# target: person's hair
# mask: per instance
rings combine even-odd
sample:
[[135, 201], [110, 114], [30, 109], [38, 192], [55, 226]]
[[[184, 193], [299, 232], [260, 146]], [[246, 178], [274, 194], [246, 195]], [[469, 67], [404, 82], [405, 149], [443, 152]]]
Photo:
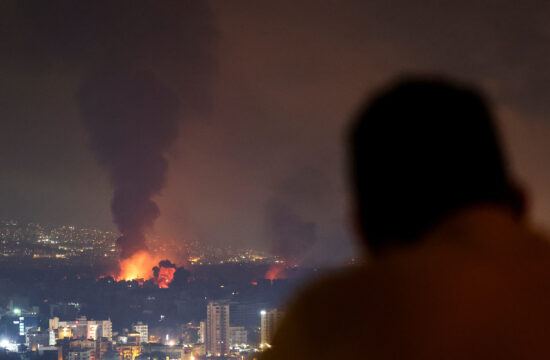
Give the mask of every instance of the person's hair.
[[401, 80], [380, 92], [363, 108], [352, 127], [351, 136], [351, 174], [357, 203], [359, 220], [366, 241], [373, 252], [403, 244], [413, 243], [445, 217], [456, 211], [468, 206], [483, 203], [514, 205], [515, 201], [505, 160], [500, 148], [492, 117], [484, 99], [478, 91], [458, 85], [440, 78], [410, 78]]

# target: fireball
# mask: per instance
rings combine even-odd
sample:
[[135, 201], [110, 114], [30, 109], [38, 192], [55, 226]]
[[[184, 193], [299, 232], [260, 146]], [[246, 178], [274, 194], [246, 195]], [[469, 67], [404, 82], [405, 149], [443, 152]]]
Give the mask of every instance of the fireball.
[[147, 280], [153, 278], [153, 268], [157, 265], [160, 260], [160, 258], [151, 254], [146, 251], [140, 251], [130, 257], [120, 261], [120, 273], [115, 277], [117, 281], [126, 280], [126, 281], [140, 279]]
[[176, 269], [175, 267], [167, 267], [161, 266], [158, 271], [158, 276], [155, 276], [155, 284], [159, 286], [159, 288], [168, 288], [170, 283], [172, 282]]

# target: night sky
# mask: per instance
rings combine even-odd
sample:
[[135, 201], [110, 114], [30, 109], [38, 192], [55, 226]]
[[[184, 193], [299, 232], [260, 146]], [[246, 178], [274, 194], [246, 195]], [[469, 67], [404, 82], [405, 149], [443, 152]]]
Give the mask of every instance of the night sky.
[[[550, 229], [550, 169], [546, 164], [550, 150], [549, 100], [550, 92], [550, 4], [544, 1], [418, 1], [328, 1], [310, 0], [178, 2], [173, 9], [161, 1], [97, 1], [92, 8], [65, 9], [72, 1], [26, 2], [25, 6], [7, 0], [0, 3], [0, 125], [0, 218], [116, 229], [112, 219], [113, 178], [99, 156], [82, 106], [83, 85], [112, 75], [135, 71], [150, 74], [180, 99], [177, 124], [160, 151], [166, 154], [168, 172], [157, 180], [167, 186], [150, 190], [161, 214], [155, 225], [156, 234], [179, 241], [195, 239], [217, 245], [249, 246], [284, 253], [292, 250], [304, 259], [326, 262], [350, 254], [354, 240], [349, 229], [347, 182], [345, 174], [345, 134], [351, 115], [372, 90], [399, 74], [434, 72], [479, 85], [489, 94], [498, 117], [513, 170], [528, 190], [534, 221]], [[291, 240], [293, 245], [272, 245], [282, 239]]]

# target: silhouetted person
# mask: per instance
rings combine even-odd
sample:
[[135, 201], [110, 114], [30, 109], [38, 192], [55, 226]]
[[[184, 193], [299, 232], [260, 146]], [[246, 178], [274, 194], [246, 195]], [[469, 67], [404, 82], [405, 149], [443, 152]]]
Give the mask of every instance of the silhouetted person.
[[535, 359], [550, 358], [550, 245], [532, 230], [525, 217], [523, 199], [510, 174], [494, 128], [492, 116], [484, 100], [475, 90], [437, 79], [409, 79], [397, 83], [381, 92], [360, 114], [351, 132], [351, 165], [358, 232], [370, 251], [370, 257], [364, 266], [335, 275], [303, 292], [289, 309], [264, 359]]

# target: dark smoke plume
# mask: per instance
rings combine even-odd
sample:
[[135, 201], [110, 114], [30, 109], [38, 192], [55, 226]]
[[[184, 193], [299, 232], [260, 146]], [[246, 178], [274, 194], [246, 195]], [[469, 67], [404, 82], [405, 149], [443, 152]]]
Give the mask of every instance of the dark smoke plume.
[[171, 262], [172, 261], [167, 260], [163, 260], [159, 262], [158, 266], [155, 266], [153, 269], [153, 273], [155, 278], [158, 278], [161, 268], [170, 268], [177, 269], [176, 265]]
[[302, 261], [307, 252], [317, 241], [317, 231], [315, 223], [304, 219], [293, 211], [289, 206], [276, 200], [271, 200], [267, 205], [267, 235], [273, 246], [273, 252], [291, 263], [296, 264]]
[[152, 197], [159, 194], [164, 185], [168, 164], [164, 154], [175, 139], [177, 134], [179, 117], [178, 102], [175, 93], [167, 88], [150, 74], [127, 74], [121, 71], [113, 73], [102, 74], [85, 83], [79, 94], [82, 116], [90, 137], [90, 145], [98, 160], [109, 172], [114, 189], [112, 204], [113, 219], [123, 234], [118, 241], [122, 258], [128, 257], [140, 250], [146, 250], [144, 231], [152, 227], [160, 212]]
[[179, 122], [185, 119], [202, 117], [209, 106], [209, 87], [215, 68], [215, 61], [212, 55], [216, 34], [212, 26], [210, 10], [206, 2], [191, 0], [166, 1], [148, 0], [67, 0], [25, 1], [9, 0], [2, 3], [4, 36], [0, 38], [8, 48], [6, 61], [14, 66], [21, 66], [27, 71], [39, 73], [59, 71], [63, 76], [78, 79], [77, 99], [81, 116], [89, 136], [90, 146], [102, 166], [107, 170], [114, 189], [112, 204], [113, 219], [123, 235], [119, 241], [122, 258], [126, 258], [146, 248], [144, 232], [152, 226], [159, 215], [159, 209], [152, 198], [160, 193], [164, 185], [168, 164], [165, 155], [177, 136]]

